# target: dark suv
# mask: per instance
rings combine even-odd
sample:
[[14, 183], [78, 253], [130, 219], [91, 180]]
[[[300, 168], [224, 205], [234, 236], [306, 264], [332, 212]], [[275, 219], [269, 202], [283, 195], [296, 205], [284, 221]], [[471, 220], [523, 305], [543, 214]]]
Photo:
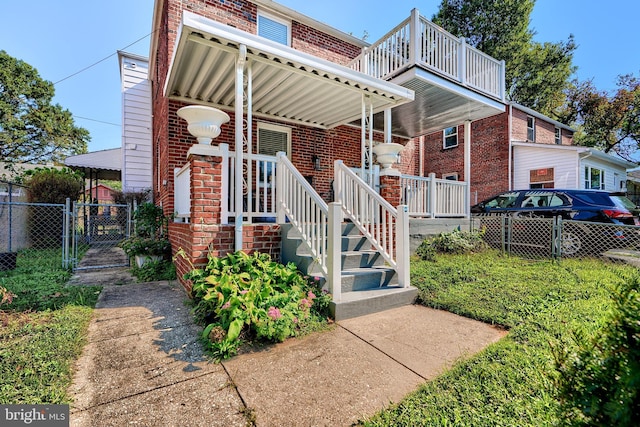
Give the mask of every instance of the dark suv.
[[565, 219], [623, 225], [640, 225], [635, 204], [625, 197], [620, 195], [614, 195], [606, 191], [592, 190], [529, 189], [531, 190], [518, 190], [505, 192], [471, 207], [471, 214], [485, 213], [510, 214], [537, 217], [552, 217], [560, 215]]

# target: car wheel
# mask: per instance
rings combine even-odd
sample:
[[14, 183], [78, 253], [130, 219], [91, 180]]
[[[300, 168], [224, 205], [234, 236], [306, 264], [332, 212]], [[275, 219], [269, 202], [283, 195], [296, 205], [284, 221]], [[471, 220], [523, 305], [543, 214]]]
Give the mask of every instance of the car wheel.
[[578, 254], [582, 248], [582, 242], [580, 238], [576, 233], [568, 232], [563, 232], [561, 239], [561, 255], [566, 255], [570, 256]]

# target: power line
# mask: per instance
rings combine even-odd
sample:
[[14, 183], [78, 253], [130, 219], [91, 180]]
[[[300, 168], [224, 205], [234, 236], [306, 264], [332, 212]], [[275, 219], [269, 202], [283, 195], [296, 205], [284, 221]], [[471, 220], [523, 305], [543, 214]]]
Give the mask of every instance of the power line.
[[[54, 86], [61, 82], [66, 80], [79, 74], [110, 58], [115, 55], [116, 55], [117, 51], [113, 53], [86, 67], [53, 83]], [[140, 38], [119, 50], [124, 50], [133, 45], [150, 36], [154, 31]]]
[[72, 116], [75, 117], [79, 119], [82, 119], [100, 123], [106, 124], [114, 126], [121, 127], [121, 124], [111, 123], [112, 122], [103, 121], [86, 117], [75, 115]]

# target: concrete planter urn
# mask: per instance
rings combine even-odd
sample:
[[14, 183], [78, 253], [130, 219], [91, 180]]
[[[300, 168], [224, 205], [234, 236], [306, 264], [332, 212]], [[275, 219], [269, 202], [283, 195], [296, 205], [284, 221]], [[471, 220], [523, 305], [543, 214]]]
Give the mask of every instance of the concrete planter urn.
[[179, 109], [176, 114], [188, 122], [188, 132], [196, 138], [200, 144], [210, 145], [213, 138], [219, 136], [221, 132], [221, 125], [229, 122], [230, 118], [228, 114], [221, 110], [212, 107], [197, 105], [191, 105]]
[[135, 261], [138, 268], [141, 268], [145, 263], [157, 261], [161, 261], [164, 257], [161, 255], [150, 255], [144, 254], [146, 255], [135, 255]]
[[390, 169], [392, 164], [396, 163], [398, 159], [398, 155], [404, 147], [403, 145], [395, 143], [382, 143], [373, 147], [373, 151], [376, 155], [377, 163], [381, 165], [382, 169]]

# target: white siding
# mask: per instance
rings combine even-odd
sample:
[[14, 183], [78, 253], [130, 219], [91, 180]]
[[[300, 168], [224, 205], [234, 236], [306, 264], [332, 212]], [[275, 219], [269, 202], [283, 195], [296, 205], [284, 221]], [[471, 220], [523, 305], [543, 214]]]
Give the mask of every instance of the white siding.
[[541, 147], [517, 146], [513, 146], [514, 163], [513, 161], [514, 181], [514, 189], [525, 189], [529, 188], [530, 180], [530, 171], [533, 170], [547, 168], [554, 168], [554, 188], [572, 189], [579, 188], [579, 162], [578, 153], [574, 150], [566, 150], [545, 148], [541, 143]]
[[[604, 182], [606, 191], [625, 191], [626, 189], [626, 169], [601, 160], [594, 157], [587, 157], [582, 160], [582, 166], [580, 169], [580, 188], [585, 188], [585, 167], [589, 166], [597, 169], [604, 170], [605, 179]], [[620, 181], [622, 181], [625, 185], [622, 189], [620, 186]], [[615, 176], [617, 175], [618, 182], [615, 182]]]
[[123, 158], [122, 171], [123, 191], [139, 191], [152, 188], [152, 135], [151, 86], [148, 77], [148, 61], [138, 56], [130, 56], [120, 51], [122, 106], [122, 148]]

